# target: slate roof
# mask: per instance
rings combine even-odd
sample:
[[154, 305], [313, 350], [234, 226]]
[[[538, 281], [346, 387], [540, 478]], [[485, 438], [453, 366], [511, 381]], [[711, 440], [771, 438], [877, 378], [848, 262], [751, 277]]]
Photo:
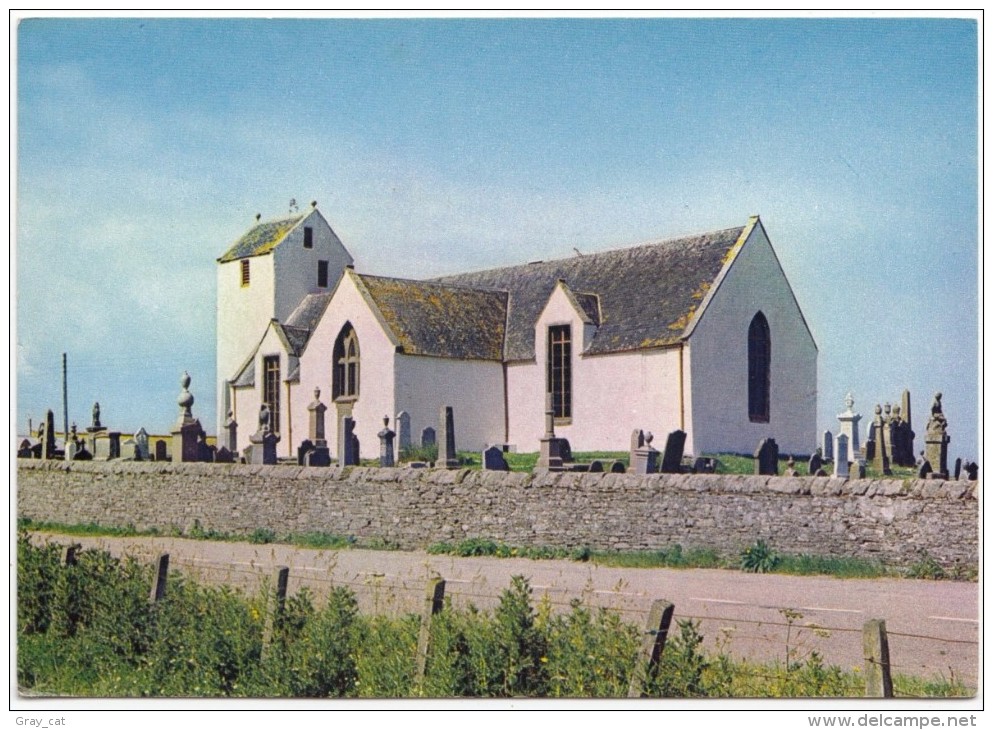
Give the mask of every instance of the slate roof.
[[[534, 359], [534, 325], [559, 279], [564, 280], [581, 308], [595, 321], [593, 314], [598, 314], [599, 327], [586, 353], [599, 354], [671, 345], [679, 342], [694, 313], [727, 260], [744, 227], [737, 227], [621, 249], [563, 259], [443, 277], [433, 280], [435, 284], [505, 292], [509, 295], [505, 357], [509, 361]], [[453, 320], [444, 329], [446, 334], [455, 329]], [[595, 299], [600, 306], [594, 309]]]
[[355, 274], [367, 295], [375, 305], [405, 353], [461, 359], [501, 361], [503, 355], [507, 300], [506, 292], [474, 289], [453, 285]]
[[305, 216], [299, 215], [291, 217], [256, 224], [236, 242], [217, 261], [223, 263], [249, 257], [262, 255], [268, 253], [280, 243], [285, 237]]

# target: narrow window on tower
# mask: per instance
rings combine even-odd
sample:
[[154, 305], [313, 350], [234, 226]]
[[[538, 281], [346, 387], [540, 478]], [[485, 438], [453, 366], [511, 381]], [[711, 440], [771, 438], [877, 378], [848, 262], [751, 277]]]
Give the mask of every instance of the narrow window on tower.
[[328, 261], [322, 260], [318, 262], [318, 287], [325, 288], [328, 286]]
[[250, 283], [250, 259], [242, 259], [240, 264], [241, 284], [242, 287], [248, 287]]
[[304, 248], [310, 249], [313, 248], [313, 227], [304, 227], [304, 240], [303, 244]]

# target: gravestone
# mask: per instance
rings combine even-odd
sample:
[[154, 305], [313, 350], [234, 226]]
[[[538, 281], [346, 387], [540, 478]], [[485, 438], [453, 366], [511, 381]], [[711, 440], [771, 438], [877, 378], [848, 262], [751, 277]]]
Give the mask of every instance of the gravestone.
[[956, 459], [954, 469], [954, 478], [957, 482], [960, 478], [962, 467], [962, 460], [960, 457]]
[[778, 475], [778, 446], [775, 440], [771, 438], [766, 438], [761, 441], [753, 454], [755, 461], [755, 474], [760, 475]]
[[686, 438], [686, 433], [678, 429], [668, 434], [661, 459], [661, 463], [659, 471], [663, 473], [680, 473]]
[[933, 478], [942, 478], [947, 479], [948, 475], [947, 460], [947, 449], [951, 439], [947, 434], [947, 420], [943, 413], [941, 401], [942, 395], [939, 391], [935, 395], [931, 410], [931, 416], [927, 424], [925, 439], [925, 450], [926, 458], [934, 470]]
[[149, 441], [149, 435], [143, 426], [135, 433], [134, 438], [135, 448], [140, 454], [142, 460], [147, 460], [150, 458]]
[[358, 440], [354, 432], [355, 426], [355, 422], [353, 418], [349, 416], [343, 416], [340, 421], [339, 429], [338, 460], [339, 466], [355, 466], [360, 464], [359, 455]]
[[850, 478], [859, 479], [864, 479], [866, 476], [866, 463], [856, 456], [853, 462], [851, 463], [849, 472]]
[[155, 462], [164, 462], [169, 460], [167, 443], [164, 440], [160, 439], [155, 442]]
[[52, 410], [48, 410], [46, 416], [44, 427], [44, 433], [39, 435], [39, 439], [42, 444], [42, 459], [48, 460], [57, 458], [55, 437], [54, 414]]
[[320, 388], [314, 388], [314, 399], [308, 407], [309, 419], [309, 437], [305, 442], [310, 442], [310, 448], [302, 454], [302, 464], [306, 466], [321, 467], [330, 466], [331, 462], [330, 450], [326, 441], [325, 423], [327, 407], [320, 400]]
[[717, 465], [717, 460], [712, 458], [698, 457], [694, 460], [693, 467], [693, 473], [698, 474], [711, 474], [716, 473]]
[[207, 441], [207, 434], [201, 429], [197, 442], [198, 456], [197, 461], [204, 463], [212, 463], [215, 461], [216, 447], [209, 445]]
[[383, 422], [385, 427], [377, 434], [380, 442], [380, 456], [379, 463], [380, 467], [391, 467], [395, 466], [394, 450], [394, 443], [395, 432], [389, 428], [389, 416], [384, 416]]
[[439, 416], [438, 447], [438, 458], [436, 465], [440, 467], [451, 468], [457, 468], [459, 463], [456, 451], [456, 444], [453, 409], [451, 406], [441, 406]]
[[120, 439], [121, 435], [120, 432], [108, 432], [109, 450], [108, 459], [117, 459], [121, 458], [121, 443]]
[[849, 447], [849, 456], [850, 458], [860, 451], [861, 447], [859, 435], [859, 424], [862, 418], [861, 414], [853, 412], [853, 408], [855, 402], [851, 392], [847, 392], [844, 402], [846, 410], [837, 416], [839, 423], [839, 433], [847, 436]]
[[815, 452], [810, 458], [808, 462], [808, 474], [812, 475], [823, 466], [823, 461], [819, 453]]
[[932, 466], [922, 450], [920, 458], [916, 464], [917, 470], [917, 477], [921, 479], [928, 479], [933, 472]]
[[905, 389], [902, 394], [901, 399], [901, 407], [902, 417], [905, 423], [904, 446], [904, 456], [909, 459], [909, 463], [903, 466], [913, 466], [915, 462], [914, 455], [915, 454], [914, 441], [916, 435], [913, 429], [911, 405], [911, 396], [909, 390]]
[[246, 453], [246, 463], [257, 465], [273, 465], [277, 463], [276, 445], [280, 438], [274, 433], [270, 409], [266, 403], [262, 403], [260, 407], [258, 426], [258, 430], [249, 437], [250, 445], [250, 453]]
[[625, 466], [623, 462], [619, 460], [615, 460], [611, 465], [610, 469], [610, 473], [615, 473], [622, 474], [626, 472]]
[[604, 473], [604, 466], [602, 460], [592, 460], [588, 466], [588, 472], [593, 473]]
[[87, 432], [94, 433], [106, 430], [104, 426], [101, 423], [100, 419], [101, 411], [99, 402], [95, 402], [92, 409], [92, 421], [91, 426], [87, 427]]
[[214, 463], [234, 463], [235, 459], [234, 455], [227, 447], [222, 445], [216, 452], [214, 456]]
[[635, 429], [631, 434], [630, 452], [632, 453], [638, 449], [643, 448], [645, 443], [645, 436], [643, 431], [639, 429]]
[[640, 475], [658, 473], [659, 455], [659, 451], [652, 446], [653, 434], [650, 432], [644, 435], [643, 445], [632, 452], [631, 457], [631, 469], [632, 473]]
[[396, 415], [395, 422], [397, 429], [397, 439], [398, 449], [401, 454], [406, 450], [410, 449], [412, 445], [411, 436], [410, 415], [406, 411], [402, 411]]
[[813, 476], [818, 477], [824, 477], [828, 476], [828, 473], [824, 470], [823, 466], [822, 468], [820, 468], [815, 472], [814, 472]]
[[822, 435], [822, 443], [821, 450], [824, 456], [823, 458], [829, 461], [833, 458], [834, 450], [833, 452], [834, 444], [833, 445], [834, 438], [832, 432], [829, 430], [825, 430]]
[[787, 462], [787, 467], [784, 472], [784, 476], [791, 477], [795, 477], [799, 476], [799, 472], [795, 469], [795, 460], [791, 454]]
[[889, 452], [886, 442], [886, 424], [881, 406], [878, 403], [875, 407], [875, 414], [873, 422], [873, 431], [875, 438], [874, 451], [872, 459], [874, 469], [878, 472], [884, 475], [891, 475]]
[[306, 465], [306, 457], [314, 448], [314, 444], [308, 439], [304, 439], [297, 448], [297, 463], [300, 467]]
[[193, 417], [192, 406], [195, 401], [194, 397], [188, 389], [191, 381], [190, 375], [185, 370], [181, 378], [181, 392], [177, 400], [180, 410], [179, 418], [172, 432], [172, 439], [173, 443], [172, 456], [174, 462], [196, 462], [200, 460], [199, 439], [200, 435], [203, 430], [199, 421]]
[[509, 466], [504, 457], [502, 449], [498, 446], [494, 445], [484, 450], [482, 456], [483, 470], [510, 471]]
[[422, 430], [421, 443], [422, 449], [436, 444], [436, 432], [434, 428], [429, 426]]
[[31, 439], [27, 438], [23, 438], [18, 447], [17, 454], [17, 458], [32, 458], [33, 454], [32, 448], [33, 446]]
[[80, 439], [78, 445], [79, 447], [74, 456], [73, 461], [89, 461], [93, 459], [93, 455], [86, 447], [85, 439]]
[[237, 434], [238, 424], [234, 417], [233, 411], [229, 409], [224, 425], [224, 439], [222, 446], [232, 455], [236, 453], [238, 449], [237, 444]]
[[850, 474], [849, 469], [849, 446], [847, 434], [841, 433], [836, 437], [836, 457], [834, 461], [834, 478], [848, 479]]
[[978, 464], [972, 461], [964, 463], [963, 468], [966, 478], [970, 481], [978, 481]]
[[77, 442], [70, 440], [66, 442], [64, 450], [64, 457], [66, 461], [71, 461], [75, 460], [76, 455], [79, 450], [79, 447]]
[[545, 402], [545, 434], [540, 440], [539, 457], [535, 468], [552, 469], [561, 469], [564, 462], [562, 451], [562, 439], [557, 438], [554, 431], [554, 412], [552, 404], [552, 397], [550, 393], [546, 393]]

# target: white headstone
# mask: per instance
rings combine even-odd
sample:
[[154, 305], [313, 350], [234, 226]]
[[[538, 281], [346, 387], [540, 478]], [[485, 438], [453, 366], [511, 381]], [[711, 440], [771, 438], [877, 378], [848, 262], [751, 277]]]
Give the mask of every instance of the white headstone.
[[839, 434], [843, 434], [848, 438], [849, 450], [849, 454], [859, 453], [860, 447], [859, 432], [858, 425], [862, 415], [853, 412], [854, 400], [850, 391], [845, 398], [846, 411], [837, 416], [840, 424]]
[[848, 437], [844, 434], [839, 434], [836, 438], [836, 457], [834, 463], [834, 477], [847, 479], [849, 476], [849, 446]]

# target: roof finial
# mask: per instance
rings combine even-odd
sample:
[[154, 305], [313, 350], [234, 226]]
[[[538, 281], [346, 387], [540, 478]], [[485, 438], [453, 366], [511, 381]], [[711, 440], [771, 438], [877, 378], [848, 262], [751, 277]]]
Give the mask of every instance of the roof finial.
[[261, 213], [257, 213], [256, 212], [255, 217], [256, 222], [260, 221], [261, 217]]
[[312, 208], [316, 209], [317, 207], [317, 202], [316, 200], [312, 200], [311, 203]]

